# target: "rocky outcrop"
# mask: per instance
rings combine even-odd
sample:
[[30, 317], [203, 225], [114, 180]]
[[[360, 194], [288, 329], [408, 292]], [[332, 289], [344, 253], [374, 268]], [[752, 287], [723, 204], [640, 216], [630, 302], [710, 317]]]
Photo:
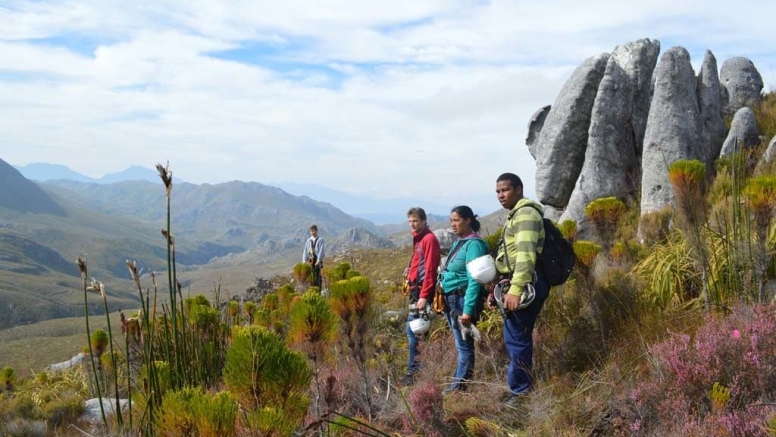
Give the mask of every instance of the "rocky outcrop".
[[327, 248], [327, 252], [331, 253], [344, 251], [355, 248], [387, 248], [394, 247], [393, 243], [389, 240], [378, 236], [362, 228], [350, 228], [340, 237], [331, 239]]
[[539, 137], [546, 118], [551, 108], [551, 105], [547, 105], [538, 109], [530, 118], [528, 126], [528, 131], [526, 139], [526, 145], [528, 148], [531, 155], [536, 159], [537, 155], [536, 149], [538, 144]]
[[642, 189], [641, 210], [642, 214], [660, 209], [673, 201], [673, 192], [668, 179], [668, 165], [679, 159], [705, 159], [704, 148], [698, 148], [702, 141], [701, 135], [702, 129], [697, 97], [695, 76], [687, 50], [681, 47], [673, 47], [665, 52], [661, 58], [655, 73], [655, 89], [645, 133], [642, 167]]
[[722, 89], [717, 69], [716, 59], [711, 51], [707, 50], [697, 78], [697, 94], [703, 132], [703, 138], [706, 139], [707, 153], [704, 160], [709, 168], [713, 168], [713, 163], [718, 157], [727, 133], [727, 127], [723, 118], [722, 97]]
[[630, 109], [631, 114], [630, 121], [634, 134], [637, 155], [641, 156], [645, 131], [653, 93], [653, 74], [658, 58], [660, 50], [660, 41], [652, 40], [646, 38], [615, 47], [612, 56], [630, 80], [632, 92], [629, 98], [631, 100]]
[[433, 231], [439, 243], [440, 250], [445, 251], [449, 251], [452, 245], [459, 237], [450, 229], [438, 229]]
[[537, 151], [536, 191], [539, 199], [542, 203], [558, 207], [566, 206], [583, 165], [590, 123], [590, 117], [599, 84], [603, 76], [609, 54], [604, 53], [585, 60], [573, 73], [571, 77], [564, 85], [559, 95], [547, 115], [539, 137]]
[[633, 90], [631, 86], [632, 82], [625, 70], [620, 67], [616, 57], [612, 55], [607, 64], [604, 76], [599, 86], [593, 109], [586, 153], [584, 159], [584, 164], [565, 212], [561, 217], [561, 221], [572, 218], [577, 224], [579, 235], [583, 238], [586, 227], [585, 207], [596, 198], [613, 196], [622, 199], [635, 197], [637, 182], [635, 178], [638, 173], [638, 162], [633, 129], [630, 122], [631, 117]]
[[754, 112], [748, 107], [742, 107], [736, 112], [731, 125], [730, 131], [723, 144], [719, 157], [723, 158], [728, 157], [734, 153], [739, 151], [756, 145], [760, 143], [759, 131]]
[[720, 73], [720, 79], [721, 83], [724, 88], [723, 97], [723, 108], [727, 114], [732, 114], [736, 112], [741, 108], [745, 106], [759, 106], [761, 101], [760, 93], [764, 85], [761, 76], [750, 59], [743, 57], [733, 57], [725, 61], [722, 66]]

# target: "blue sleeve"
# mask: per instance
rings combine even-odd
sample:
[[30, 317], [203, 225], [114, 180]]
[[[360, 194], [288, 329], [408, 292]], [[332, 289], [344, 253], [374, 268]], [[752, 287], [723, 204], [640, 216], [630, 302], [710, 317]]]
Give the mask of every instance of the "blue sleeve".
[[308, 261], [308, 257], [307, 256], [310, 245], [310, 240], [308, 239], [305, 244], [304, 246], [302, 258], [302, 263], [306, 263]]
[[[468, 283], [463, 310], [465, 314], [472, 316], [481, 297], [482, 285], [469, 275], [468, 269], [466, 273], [468, 279]], [[479, 257], [487, 254], [488, 252], [487, 244], [481, 239], [476, 239], [470, 243], [466, 249], [466, 254], [465, 262], [467, 263]]]

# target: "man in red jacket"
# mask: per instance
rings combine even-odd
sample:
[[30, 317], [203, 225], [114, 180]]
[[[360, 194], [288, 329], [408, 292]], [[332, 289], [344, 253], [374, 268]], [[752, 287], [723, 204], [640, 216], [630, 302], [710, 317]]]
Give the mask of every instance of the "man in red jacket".
[[440, 261], [440, 248], [438, 240], [427, 224], [427, 217], [425, 211], [419, 207], [413, 207], [407, 213], [408, 221], [413, 238], [413, 251], [407, 272], [407, 279], [410, 289], [409, 293], [410, 305], [417, 311], [409, 311], [406, 330], [409, 346], [409, 354], [407, 374], [403, 377], [401, 383], [405, 385], [411, 385], [415, 380], [415, 375], [421, 365], [418, 359], [418, 336], [411, 330], [409, 322], [420, 317], [419, 312], [426, 311], [426, 306], [431, 304], [436, 284], [437, 272]]

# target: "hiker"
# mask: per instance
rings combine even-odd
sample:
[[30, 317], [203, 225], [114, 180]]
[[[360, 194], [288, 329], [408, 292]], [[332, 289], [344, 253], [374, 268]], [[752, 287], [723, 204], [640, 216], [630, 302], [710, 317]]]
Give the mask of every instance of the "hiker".
[[[496, 257], [495, 264], [500, 276], [510, 282], [499, 281], [503, 295], [504, 319], [504, 342], [510, 358], [507, 374], [507, 381], [509, 392], [506, 404], [510, 407], [517, 407], [520, 396], [527, 394], [531, 387], [531, 377], [533, 349], [532, 335], [536, 320], [548, 295], [549, 285], [543, 273], [536, 269], [538, 254], [543, 248], [545, 235], [542, 216], [536, 208], [542, 209], [540, 204], [524, 197], [522, 180], [514, 173], [504, 173], [497, 178], [496, 187], [497, 198], [502, 206], [509, 211]], [[530, 291], [534, 291], [533, 301], [520, 301], [531, 295]], [[491, 307], [495, 301], [490, 295], [488, 301]], [[532, 286], [533, 290], [527, 289]]]
[[318, 230], [317, 225], [313, 224], [309, 229], [310, 236], [307, 240], [305, 244], [302, 260], [302, 262], [311, 263], [313, 270], [313, 285], [321, 289], [322, 280], [321, 279], [321, 269], [325, 255], [324, 246], [324, 241], [322, 237], [318, 237]]
[[444, 296], [444, 311], [448, 324], [452, 331], [457, 354], [457, 365], [452, 382], [443, 391], [444, 395], [457, 390], [462, 391], [466, 389], [466, 383], [473, 375], [475, 360], [475, 338], [471, 329], [478, 319], [482, 308], [482, 285], [473, 278], [467, 270], [467, 263], [488, 253], [488, 246], [478, 234], [481, 225], [469, 206], [458, 206], [452, 209], [450, 216], [451, 228], [459, 238], [451, 247], [449, 255], [440, 274], [440, 280]]
[[408, 221], [413, 239], [413, 249], [408, 268], [405, 271], [405, 284], [409, 298], [410, 310], [408, 315], [406, 331], [409, 345], [409, 354], [407, 372], [401, 380], [401, 385], [411, 385], [415, 382], [416, 374], [420, 367], [418, 346], [419, 338], [416, 332], [421, 335], [428, 331], [428, 305], [430, 306], [436, 284], [436, 274], [440, 261], [440, 249], [438, 240], [427, 224], [427, 217], [425, 211], [419, 207], [412, 207], [407, 213]]

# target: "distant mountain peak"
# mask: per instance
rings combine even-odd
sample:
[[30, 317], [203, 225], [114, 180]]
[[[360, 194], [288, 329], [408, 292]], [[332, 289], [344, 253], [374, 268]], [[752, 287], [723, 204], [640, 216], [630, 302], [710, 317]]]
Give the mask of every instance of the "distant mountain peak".
[[33, 182], [27, 179], [15, 168], [1, 159], [0, 160], [0, 207], [3, 207], [22, 212], [49, 214], [61, 216], [65, 216], [66, 214], [62, 207], [53, 200], [46, 192]]

